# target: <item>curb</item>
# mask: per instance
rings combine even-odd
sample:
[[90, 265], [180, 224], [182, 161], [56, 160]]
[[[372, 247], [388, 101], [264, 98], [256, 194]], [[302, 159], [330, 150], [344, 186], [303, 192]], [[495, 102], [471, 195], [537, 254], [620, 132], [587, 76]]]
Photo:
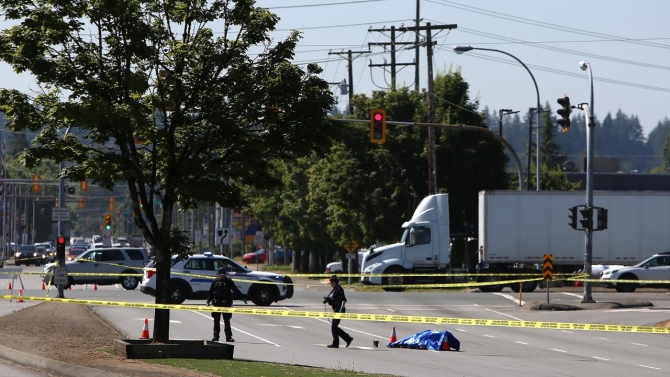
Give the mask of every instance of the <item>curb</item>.
[[78, 377], [82, 376], [93, 377], [129, 377], [121, 374], [88, 367], [70, 364], [59, 361], [46, 358], [16, 350], [0, 345], [0, 357], [22, 365], [39, 369], [59, 376]]
[[628, 302], [624, 303], [614, 302], [607, 302], [585, 303], [576, 305], [572, 304], [566, 304], [556, 303], [550, 304], [535, 302], [527, 304], [527, 310], [563, 311], [587, 310], [604, 309], [619, 309], [630, 308], [649, 307], [653, 307], [652, 302]]

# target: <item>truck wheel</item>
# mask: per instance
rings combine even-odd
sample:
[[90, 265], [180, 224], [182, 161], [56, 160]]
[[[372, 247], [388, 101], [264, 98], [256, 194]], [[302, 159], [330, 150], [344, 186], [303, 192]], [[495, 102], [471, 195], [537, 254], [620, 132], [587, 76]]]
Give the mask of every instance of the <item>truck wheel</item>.
[[[626, 293], [631, 293], [635, 291], [637, 287], [637, 283], [617, 283], [615, 288], [617, 292]], [[622, 276], [619, 278], [622, 280], [638, 280], [636, 276], [630, 274], [626, 274]]]
[[[530, 282], [526, 282], [522, 283], [522, 286], [523, 292], [531, 292], [535, 291], [538, 285], [538, 281], [528, 281]], [[520, 292], [518, 283], [513, 283], [509, 285], [513, 292], [518, 293]]]
[[[501, 292], [505, 285], [485, 285], [479, 287], [480, 291], [485, 293], [496, 292]], [[499, 276], [482, 276], [476, 280], [478, 282], [492, 282], [501, 280]], [[481, 271], [482, 273], [493, 274], [499, 273], [499, 270], [495, 269], [490, 269]]]
[[[411, 277], [401, 276], [395, 277], [383, 277], [382, 282], [383, 285], [402, 285], [411, 284]], [[391, 267], [384, 271], [384, 274], [401, 274], [406, 272], [403, 268], [395, 266]], [[400, 292], [405, 290], [405, 288], [395, 287], [384, 287], [383, 290], [389, 292]]]

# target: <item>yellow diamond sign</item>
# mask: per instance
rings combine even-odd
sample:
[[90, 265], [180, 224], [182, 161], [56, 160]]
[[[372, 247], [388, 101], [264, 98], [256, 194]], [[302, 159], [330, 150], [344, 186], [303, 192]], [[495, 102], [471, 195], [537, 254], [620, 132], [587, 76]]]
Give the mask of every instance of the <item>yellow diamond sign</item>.
[[356, 251], [357, 250], [359, 246], [356, 241], [352, 240], [348, 240], [344, 245], [344, 246], [348, 253], [352, 253]]

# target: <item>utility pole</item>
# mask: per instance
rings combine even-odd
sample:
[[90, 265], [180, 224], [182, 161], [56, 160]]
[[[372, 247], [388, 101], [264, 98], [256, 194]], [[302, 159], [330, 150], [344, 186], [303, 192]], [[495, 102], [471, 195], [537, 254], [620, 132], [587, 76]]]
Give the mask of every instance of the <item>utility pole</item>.
[[[433, 86], [433, 68], [432, 64], [433, 58], [433, 51], [432, 30], [449, 30], [457, 28], [456, 24], [441, 25], [433, 26], [428, 22], [425, 26], [421, 26], [405, 28], [405, 30], [418, 32], [424, 29], [427, 33], [426, 41], [427, 55], [428, 77], [428, 93], [429, 115], [429, 123], [435, 123], [434, 89]], [[435, 129], [432, 125], [428, 131], [429, 157], [428, 166], [429, 170], [428, 189], [428, 195], [437, 194], [436, 164], [435, 147]]]
[[[368, 67], [391, 67], [391, 89], [393, 92], [396, 88], [397, 66], [409, 66], [414, 65], [419, 66], [415, 63], [396, 63], [396, 45], [413, 45], [415, 42], [396, 42], [396, 30], [395, 26], [391, 26], [391, 42], [373, 42], [367, 44], [370, 46], [390, 46], [391, 58], [391, 63], [376, 64], [370, 63]], [[369, 29], [368, 32], [381, 32], [385, 31], [385, 29]]]
[[363, 54], [372, 52], [370, 51], [355, 51], [349, 50], [346, 52], [329, 52], [328, 55], [340, 55], [347, 54], [348, 66], [349, 88], [349, 93], [348, 91], [349, 98], [348, 110], [350, 116], [353, 114], [353, 106], [352, 102], [353, 98], [353, 71], [352, 64], [353, 59], [352, 54]]
[[[432, 30], [449, 30], [457, 28], [457, 24], [438, 25], [434, 26], [427, 22], [425, 26], [403, 27], [401, 31], [412, 31], [417, 33], [417, 39], [419, 31], [427, 31], [426, 41], [428, 74], [428, 93], [429, 115], [429, 123], [435, 123], [434, 95], [433, 82], [433, 69], [432, 62], [434, 42], [432, 40]], [[428, 194], [431, 195], [437, 192], [436, 168], [435, 145], [435, 134], [434, 127], [430, 126], [428, 132], [428, 144], [429, 148], [428, 163], [429, 172], [428, 187]], [[369, 31], [388, 31], [388, 29], [372, 29]], [[418, 7], [417, 9], [417, 17], [418, 15]], [[418, 67], [418, 60], [416, 63]]]
[[420, 0], [416, 0], [416, 13], [415, 26], [417, 30], [415, 33], [415, 91], [418, 93], [420, 89], [420, 67], [419, 63], [420, 53], [420, 34], [418, 30], [420, 26]]
[[529, 132], [528, 141], [527, 164], [527, 172], [526, 191], [530, 190], [531, 170], [531, 164], [532, 146], [532, 142], [533, 126], [532, 128], [533, 121], [532, 121], [535, 109], [536, 108], [529, 108]]

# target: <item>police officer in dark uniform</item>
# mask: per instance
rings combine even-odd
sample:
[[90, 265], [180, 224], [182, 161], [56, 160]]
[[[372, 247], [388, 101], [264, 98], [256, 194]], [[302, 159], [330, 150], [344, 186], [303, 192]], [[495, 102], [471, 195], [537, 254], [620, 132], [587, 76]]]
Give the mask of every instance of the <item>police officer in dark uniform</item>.
[[[225, 268], [221, 267], [218, 271], [217, 279], [212, 282], [207, 299], [207, 306], [210, 306], [210, 302], [216, 307], [233, 307], [233, 298], [237, 296], [242, 298], [247, 305], [246, 296], [242, 294], [231, 279], [227, 278], [227, 273]], [[230, 320], [233, 313], [212, 312], [211, 314], [214, 320], [213, 337], [212, 341], [218, 341], [220, 332], [220, 320], [222, 315], [224, 322], [224, 332], [227, 342], [233, 342]]]
[[[345, 296], [343, 288], [339, 285], [339, 281], [336, 275], [333, 275], [330, 279], [332, 290], [324, 299], [324, 304], [326, 303], [330, 304], [335, 313], [346, 313], [345, 304], [347, 300]], [[339, 348], [339, 338], [341, 337], [346, 343], [346, 347], [348, 347], [354, 339], [343, 330], [339, 328], [340, 319], [333, 319], [332, 322], [331, 329], [333, 340], [331, 344], [326, 347], [331, 348]]]

